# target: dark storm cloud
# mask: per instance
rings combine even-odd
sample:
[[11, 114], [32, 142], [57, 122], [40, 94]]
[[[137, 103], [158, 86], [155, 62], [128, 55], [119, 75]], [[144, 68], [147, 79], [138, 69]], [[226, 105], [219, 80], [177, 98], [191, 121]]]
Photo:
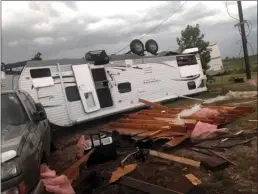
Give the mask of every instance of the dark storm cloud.
[[[44, 18], [32, 17], [26, 22], [7, 26], [2, 29], [2, 41], [3, 55], [2, 57], [4, 62], [12, 62], [29, 59], [37, 52], [41, 52], [44, 58], [69, 57], [76, 57], [83, 56], [87, 50], [104, 48], [113, 52], [129, 43], [134, 38], [139, 37], [144, 34], [157, 25], [164, 19], [178, 9], [180, 2], [169, 1], [154, 8], [150, 8], [139, 14], [128, 16], [119, 14], [103, 18], [99, 18], [95, 16], [87, 15], [83, 17], [76, 17], [72, 19], [51, 25], [52, 19], [60, 17], [60, 12], [54, 8], [51, 2], [29, 2], [29, 8], [45, 14]], [[211, 16], [216, 16], [217, 10], [207, 9], [203, 3], [198, 3], [185, 13], [182, 8], [177, 15], [173, 16], [156, 30], [144, 38], [145, 41], [149, 38], [155, 38], [163, 49], [176, 49], [176, 37], [180, 35], [180, 31], [184, 29], [187, 24], [195, 24], [200, 21], [201, 30], [205, 33], [205, 37], [212, 42], [217, 41], [219, 42], [220, 49], [223, 56], [232, 56], [238, 53], [239, 46], [235, 43], [239, 38], [239, 34], [234, 26], [237, 21], [232, 20], [228, 22], [219, 22], [216, 24], [211, 24], [208, 22], [202, 22], [202, 19]], [[246, 18], [252, 21], [253, 25], [253, 31], [248, 38], [251, 43], [257, 48], [257, 7], [249, 7], [244, 13]], [[115, 21], [114, 25], [104, 27], [100, 29], [92, 30], [89, 27], [105, 19]], [[78, 10], [76, 2], [62, 2], [73, 11]], [[45, 26], [46, 30], [39, 30], [36, 26]], [[127, 52], [126, 48], [123, 52]]]

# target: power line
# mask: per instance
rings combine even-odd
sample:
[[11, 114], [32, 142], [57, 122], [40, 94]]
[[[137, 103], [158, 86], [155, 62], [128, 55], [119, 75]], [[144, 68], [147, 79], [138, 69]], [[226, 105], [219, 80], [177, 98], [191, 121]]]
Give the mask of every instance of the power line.
[[[140, 40], [147, 35], [151, 33], [155, 30], [165, 22], [171, 17], [179, 11], [187, 2], [186, 0], [178, 9], [169, 16], [166, 18], [159, 24], [154, 28], [150, 30], [138, 39], [140, 39]], [[127, 46], [121, 49], [114, 54], [116, 54], [129, 47], [129, 45], [127, 45]]]
[[239, 21], [239, 19], [232, 16], [229, 12], [228, 7], [228, 3], [227, 5], [228, 1], [226, 1], [226, 7], [228, 15], [232, 18]]
[[254, 52], [255, 53], [253, 48], [251, 44], [249, 44], [251, 43], [247, 41], [247, 43], [251, 49], [253, 54], [252, 56], [254, 56]]

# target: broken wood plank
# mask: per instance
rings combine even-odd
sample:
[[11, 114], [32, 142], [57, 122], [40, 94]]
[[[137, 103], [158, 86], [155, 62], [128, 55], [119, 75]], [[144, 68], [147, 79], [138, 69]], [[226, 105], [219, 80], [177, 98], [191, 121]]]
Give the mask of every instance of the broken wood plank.
[[170, 123], [165, 121], [153, 120], [148, 120], [132, 119], [120, 119], [119, 122], [122, 123], [131, 123], [146, 124], [159, 124], [168, 125], [172, 123]]
[[109, 125], [110, 127], [121, 128], [129, 128], [134, 129], [151, 130], [159, 130], [161, 128], [166, 129], [170, 129], [170, 126], [165, 126], [161, 124], [144, 124], [128, 123], [121, 123], [113, 122], [115, 123], [110, 123]]
[[148, 110], [142, 110], [141, 113], [150, 113], [165, 114], [177, 114], [181, 112], [178, 110], [169, 110], [171, 109], [165, 110], [157, 110], [153, 109], [155, 110], [151, 109], [146, 109]]
[[[176, 124], [176, 120], [178, 119], [174, 118], [170, 118], [158, 117], [154, 117], [154, 119], [159, 120], [161, 120], [171, 122], [174, 124]], [[192, 119], [183, 119], [185, 124], [195, 124], [198, 122], [196, 120]]]
[[186, 133], [176, 132], [172, 132], [168, 130], [164, 131], [161, 133], [154, 136], [156, 138], [164, 136], [165, 137], [170, 137], [171, 138], [175, 136], [182, 136], [186, 135]]
[[71, 183], [76, 180], [78, 179], [80, 173], [79, 172], [80, 165], [85, 162], [87, 162], [90, 156], [94, 151], [94, 149], [93, 149], [90, 151], [81, 158], [74, 163], [67, 169], [62, 173], [67, 176], [67, 177], [70, 182]]
[[190, 173], [191, 174], [186, 174], [185, 177], [190, 181], [192, 181], [190, 182], [194, 185], [197, 185], [201, 184], [201, 180], [197, 178], [197, 177]]
[[138, 136], [136, 139], [139, 141], [146, 139], [149, 139], [156, 135], [160, 133], [162, 133], [163, 130], [157, 130], [157, 131], [146, 133], [139, 135]]
[[115, 131], [116, 131], [121, 135], [129, 135], [133, 136], [138, 135], [142, 133], [148, 132], [149, 130], [136, 129], [128, 128], [113, 128], [109, 130], [110, 132]]
[[206, 157], [202, 159], [201, 160], [201, 165], [206, 168], [212, 171], [215, 171], [224, 169], [228, 167], [229, 166], [229, 162], [223, 159], [216, 156], [208, 156], [210, 157]]
[[161, 105], [160, 104], [151, 102], [143, 99], [139, 99], [139, 103], [140, 102], [144, 104], [152, 107], [156, 109], [160, 109], [163, 110], [170, 109], [168, 107]]
[[173, 138], [163, 146], [167, 147], [174, 147], [178, 145], [190, 137], [187, 135], [185, 135], [180, 137], [175, 137]]
[[[124, 176], [125, 177], [121, 177], [119, 181], [116, 183], [123, 185], [128, 186], [128, 187], [136, 189], [136, 190], [141, 191], [145, 193], [152, 194], [186, 194], [186, 192], [182, 192], [174, 190], [173, 190], [156, 185], [146, 182], [140, 180], [134, 179], [130, 177]], [[190, 190], [192, 187], [189, 188], [189, 189]]]
[[178, 162], [179, 163], [186, 164], [191, 166], [198, 167], [199, 169], [200, 165], [200, 162], [185, 158], [173, 155], [160, 152], [154, 151], [155, 150], [150, 150], [150, 155], [165, 159], [172, 161]]
[[111, 179], [110, 177], [109, 184], [110, 184], [117, 181], [118, 180], [123, 176], [133, 171], [137, 166], [137, 164], [128, 164], [130, 165], [126, 165], [122, 167], [118, 167], [113, 173], [112, 171]]
[[175, 114], [161, 113], [154, 113], [149, 112], [145, 113], [140, 113], [140, 115], [145, 115], [153, 117], [158, 117], [165, 118], [163, 117], [168, 118], [176, 118], [177, 115]]
[[235, 166], [237, 165], [232, 161], [227, 158], [221, 154], [210, 149], [207, 150], [219, 157], [227, 161], [231, 164]]
[[188, 147], [190, 148], [187, 148], [196, 152], [204, 154], [209, 156], [213, 156], [213, 154], [212, 154], [205, 149], [206, 150], [202, 150], [195, 148]]
[[153, 117], [145, 115], [135, 114], [130, 114], [132, 115], [128, 115], [126, 116], [130, 119], [133, 119], [146, 120], [144, 119], [149, 120], [155, 120]]

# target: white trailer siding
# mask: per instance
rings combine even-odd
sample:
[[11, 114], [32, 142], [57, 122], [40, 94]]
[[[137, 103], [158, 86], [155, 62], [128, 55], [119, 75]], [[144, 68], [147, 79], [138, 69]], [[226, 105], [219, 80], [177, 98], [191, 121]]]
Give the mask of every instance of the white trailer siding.
[[[24, 68], [19, 81], [19, 88], [26, 91], [33, 97], [36, 102], [40, 102], [45, 107], [47, 115], [51, 123], [61, 126], [70, 126], [82, 122], [128, 110], [143, 106], [138, 100], [142, 98], [150, 101], [157, 102], [175, 98], [179, 96], [192, 94], [202, 92], [207, 90], [206, 86], [200, 87], [202, 80], [206, 78], [201, 71], [197, 76], [189, 78], [180, 75], [180, 67], [178, 67], [175, 56], [168, 57], [163, 57], [136, 59], [132, 60], [131, 67], [126, 67], [125, 61], [110, 61], [110, 65], [98, 66], [86, 64], [82, 59], [75, 62], [71, 60], [57, 60], [42, 62], [32, 62]], [[108, 85], [113, 102], [113, 106], [102, 108], [96, 111], [88, 113], [85, 112], [81, 99], [74, 101], [68, 101], [68, 99], [65, 88], [72, 86], [77, 87], [76, 81], [73, 70], [72, 65], [77, 65], [79, 64], [83, 64], [90, 67], [91, 69], [104, 68], [108, 81]], [[45, 87], [38, 88], [32, 87], [32, 78], [29, 70], [38, 69], [50, 68], [51, 76], [55, 84]], [[118, 84], [123, 83], [128, 81], [131, 85], [131, 92], [120, 93], [118, 89]], [[189, 90], [187, 83], [189, 80], [195, 82], [197, 88]], [[198, 57], [196, 67], [201, 66], [199, 58]], [[59, 63], [60, 73], [56, 63]], [[62, 78], [61, 80], [59, 76], [61, 72]]]
[[221, 73], [225, 72], [224, 71], [224, 69], [221, 57], [220, 51], [218, 45], [218, 44], [214, 43], [216, 44], [213, 44], [209, 45], [208, 49], [210, 50], [210, 54], [211, 58], [210, 62], [208, 63], [209, 67], [208, 71], [207, 69], [207, 74], [210, 75], [215, 75]]
[[[65, 105], [66, 96], [63, 95], [62, 91], [61, 84], [56, 84], [52, 86], [40, 88], [38, 88], [40, 89], [32, 88], [32, 79], [30, 74], [30, 70], [33, 69], [46, 68], [50, 68], [50, 69], [52, 76], [58, 74], [57, 66], [53, 64], [53, 66], [44, 67], [24, 68], [24, 71], [20, 74], [19, 88], [29, 93], [36, 102], [40, 102], [45, 108], [48, 117], [50, 121], [51, 122], [57, 125], [62, 126], [70, 125], [69, 117]], [[56, 83], [60, 82], [60, 78], [54, 81]], [[52, 96], [52, 99], [51, 97], [47, 96]]]

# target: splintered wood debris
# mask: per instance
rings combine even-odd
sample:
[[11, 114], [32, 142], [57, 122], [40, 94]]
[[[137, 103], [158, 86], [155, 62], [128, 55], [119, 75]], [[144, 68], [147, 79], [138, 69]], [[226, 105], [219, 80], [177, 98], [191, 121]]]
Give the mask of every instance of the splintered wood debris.
[[117, 181], [119, 179], [123, 176], [133, 171], [137, 166], [137, 164], [128, 164], [130, 165], [126, 165], [122, 167], [118, 167], [112, 174], [109, 182], [110, 184]]
[[110, 123], [108, 128], [102, 130], [108, 132], [116, 131], [122, 135], [134, 136], [135, 139], [142, 140], [151, 140], [155, 141], [160, 139], [164, 139], [169, 140], [164, 146], [173, 147], [179, 144], [188, 138], [195, 126], [198, 121], [211, 124], [220, 126], [222, 124], [228, 123], [238, 118], [246, 115], [254, 111], [254, 107], [249, 107], [241, 106], [243, 107], [220, 106], [201, 106], [204, 108], [218, 112], [218, 115], [206, 116], [197, 116], [194, 114], [190, 116], [186, 116], [179, 118], [178, 115], [183, 110], [191, 108], [191, 106], [183, 106], [175, 108], [172, 108], [145, 100], [139, 98], [139, 101], [152, 108], [147, 110], [142, 110], [138, 112], [130, 114], [125, 114], [123, 119], [118, 120], [120, 121]]

